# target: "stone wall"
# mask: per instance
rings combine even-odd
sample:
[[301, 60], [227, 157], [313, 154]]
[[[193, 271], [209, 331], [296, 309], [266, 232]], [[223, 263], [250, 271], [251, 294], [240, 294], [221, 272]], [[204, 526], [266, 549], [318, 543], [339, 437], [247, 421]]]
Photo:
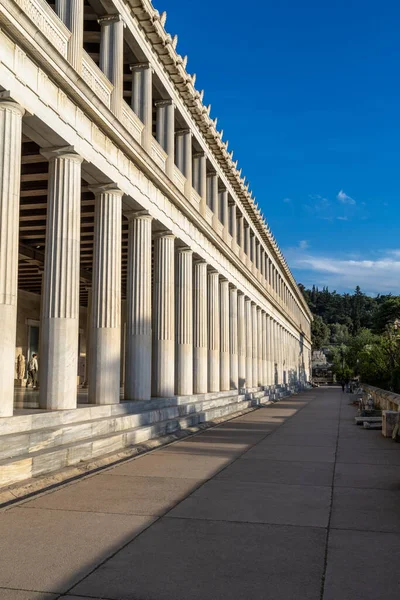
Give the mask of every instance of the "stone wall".
[[362, 387], [365, 392], [370, 394], [373, 399], [375, 404], [379, 405], [382, 410], [389, 410], [400, 411], [400, 394], [396, 394], [392, 392], [385, 390], [380, 389], [369, 385], [363, 384]]

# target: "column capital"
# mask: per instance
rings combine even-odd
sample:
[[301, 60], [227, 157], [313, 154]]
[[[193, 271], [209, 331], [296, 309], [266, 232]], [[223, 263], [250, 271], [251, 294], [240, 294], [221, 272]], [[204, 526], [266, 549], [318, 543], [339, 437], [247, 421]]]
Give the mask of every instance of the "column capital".
[[184, 128], [180, 129], [177, 129], [175, 132], [175, 133], [177, 136], [182, 135], [193, 135], [193, 133], [191, 129], [189, 128]]
[[153, 236], [154, 239], [169, 238], [175, 239], [176, 237], [171, 231], [167, 230], [163, 231], [159, 231], [154, 233]]
[[208, 270], [209, 275], [210, 274], [219, 275], [219, 274], [218, 270], [211, 266], [210, 266]]
[[19, 113], [22, 117], [26, 113], [25, 109], [17, 102], [11, 97], [9, 91], [2, 91], [4, 92], [0, 92], [0, 107], [8, 107], [8, 108], [13, 110], [17, 113]]
[[193, 250], [188, 246], [177, 246], [176, 251], [178, 253], [188, 253], [193, 254]]
[[153, 218], [149, 212], [150, 211], [144, 210], [132, 210], [128, 211], [124, 211], [123, 213], [125, 217], [129, 220], [131, 220], [139, 218], [145, 218], [151, 221], [153, 220]]
[[107, 15], [100, 17], [97, 21], [100, 25], [117, 22], [122, 22], [125, 27], [125, 22], [120, 14], [113, 14], [111, 15]]
[[40, 149], [40, 153], [46, 158], [50, 160], [57, 158], [65, 158], [67, 157], [74, 160], [77, 162], [82, 163], [84, 159], [76, 152], [74, 147], [70, 145], [66, 146], [44, 148]]
[[229, 281], [225, 276], [221, 275], [220, 278], [220, 282], [223, 283], [229, 283]]
[[113, 183], [105, 183], [103, 184], [98, 184], [93, 186], [89, 186], [89, 190], [95, 194], [96, 195], [98, 195], [102, 193], [114, 193], [112, 194], [123, 196], [123, 192], [122, 191], [118, 186], [117, 184]]
[[245, 295], [244, 292], [238, 289], [237, 292], [238, 290], [238, 295], [243, 296]]
[[134, 71], [140, 71], [145, 70], [151, 68], [151, 66], [149, 62], [143, 62], [139, 63], [131, 63], [129, 66], [131, 72]]
[[232, 283], [230, 283], [229, 286], [231, 290], [237, 290], [235, 291], [239, 292], [236, 286]]
[[175, 104], [172, 98], [168, 98], [170, 99], [166, 99], [160, 100], [154, 103], [156, 107], [168, 106], [171, 105], [175, 107]]
[[203, 151], [195, 151], [197, 152], [193, 152], [192, 157], [195, 158], [201, 158], [205, 157], [205, 152]]
[[207, 265], [207, 261], [204, 259], [200, 257], [196, 257], [193, 259], [193, 263], [196, 264], [203, 264]]

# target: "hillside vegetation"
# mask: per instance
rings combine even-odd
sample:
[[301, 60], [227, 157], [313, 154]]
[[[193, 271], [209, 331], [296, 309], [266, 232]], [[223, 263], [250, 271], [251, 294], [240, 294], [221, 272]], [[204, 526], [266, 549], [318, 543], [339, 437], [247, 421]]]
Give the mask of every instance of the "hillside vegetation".
[[308, 289], [299, 284], [304, 296], [314, 316], [312, 327], [313, 349], [326, 349], [327, 358], [333, 363], [333, 367], [338, 379], [346, 379], [359, 374], [362, 381], [378, 387], [400, 393], [400, 296], [382, 295], [371, 297], [364, 294], [357, 285], [353, 294], [339, 294], [335, 291], [330, 292], [326, 286], [321, 290], [315, 287]]

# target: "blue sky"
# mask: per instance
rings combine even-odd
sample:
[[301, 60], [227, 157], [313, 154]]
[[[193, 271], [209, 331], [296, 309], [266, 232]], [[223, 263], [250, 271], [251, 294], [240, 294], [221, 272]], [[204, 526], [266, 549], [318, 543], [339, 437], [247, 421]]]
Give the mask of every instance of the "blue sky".
[[400, 293], [400, 242], [398, 229], [400, 188], [399, 167], [400, 125], [400, 1], [336, 0], [330, 3], [313, 0], [257, 0], [248, 4], [234, 0], [202, 0], [196, 3], [177, 0], [156, 0], [155, 7], [161, 12], [167, 10], [167, 32], [178, 35], [178, 52], [189, 57], [187, 70], [197, 74], [196, 88], [205, 90], [204, 102], [212, 105], [211, 116], [216, 117], [226, 139], [264, 212], [297, 280], [307, 285], [326, 285], [338, 291], [352, 290], [358, 284], [368, 293]]

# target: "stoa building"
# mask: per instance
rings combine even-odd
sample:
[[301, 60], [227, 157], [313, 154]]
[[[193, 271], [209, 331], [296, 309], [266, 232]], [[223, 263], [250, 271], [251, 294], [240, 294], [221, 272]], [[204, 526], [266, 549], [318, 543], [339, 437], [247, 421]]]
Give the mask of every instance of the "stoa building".
[[[302, 387], [310, 377], [310, 311], [228, 145], [195, 85], [195, 76], [186, 72], [187, 59], [177, 53], [177, 38], [166, 33], [166, 13], [160, 15], [149, 0], [55, 0], [0, 0], [0, 485], [4, 485], [123, 448], [152, 437], [235, 412]], [[35, 353], [39, 371], [33, 370]]]

